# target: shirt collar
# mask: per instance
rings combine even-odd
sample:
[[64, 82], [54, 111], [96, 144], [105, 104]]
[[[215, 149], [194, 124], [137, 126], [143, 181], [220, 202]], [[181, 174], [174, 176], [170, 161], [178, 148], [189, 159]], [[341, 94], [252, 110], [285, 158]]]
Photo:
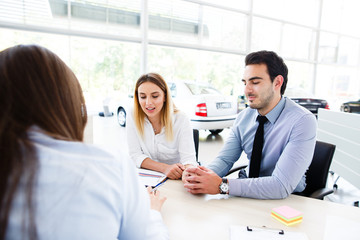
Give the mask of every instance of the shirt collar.
[[269, 113], [265, 115], [267, 117], [268, 121], [274, 124], [280, 115], [285, 106], [286, 101], [284, 97], [282, 96], [279, 102]]

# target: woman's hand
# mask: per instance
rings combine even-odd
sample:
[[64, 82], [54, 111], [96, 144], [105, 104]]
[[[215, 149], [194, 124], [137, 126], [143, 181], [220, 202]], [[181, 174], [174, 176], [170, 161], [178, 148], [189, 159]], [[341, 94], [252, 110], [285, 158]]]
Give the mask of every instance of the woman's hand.
[[165, 166], [165, 168], [163, 172], [167, 177], [174, 180], [179, 179], [181, 179], [183, 172], [185, 169], [185, 168], [182, 164], [178, 163], [176, 164], [174, 164]]
[[182, 180], [184, 184], [189, 183], [189, 182], [188, 178], [196, 174], [192, 173], [189, 173], [191, 172], [187, 171], [195, 168], [197, 168], [197, 166], [190, 165], [188, 166], [187, 166], [185, 170], [183, 172], [182, 176]]
[[148, 169], [160, 172], [164, 174], [170, 179], [174, 180], [181, 179], [183, 171], [185, 170], [185, 166], [180, 163], [173, 164], [171, 165], [164, 163], [160, 163], [153, 160], [149, 158], [147, 158], [142, 162], [141, 167], [142, 168]]
[[147, 189], [150, 199], [150, 208], [154, 210], [156, 210], [160, 212], [163, 205], [163, 204], [167, 198], [160, 195], [160, 192], [158, 190], [152, 191], [152, 189], [151, 187], [147, 187]]

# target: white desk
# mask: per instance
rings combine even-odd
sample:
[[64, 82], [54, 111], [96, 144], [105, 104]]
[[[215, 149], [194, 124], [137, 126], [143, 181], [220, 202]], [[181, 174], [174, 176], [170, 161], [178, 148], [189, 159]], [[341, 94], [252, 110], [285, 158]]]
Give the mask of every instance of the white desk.
[[[360, 209], [355, 207], [293, 195], [284, 200], [262, 200], [234, 197], [228, 197], [220, 195], [193, 195], [185, 191], [181, 180], [169, 180], [159, 189], [161, 194], [166, 196], [167, 200], [163, 206], [162, 213], [165, 223], [169, 229], [171, 240], [200, 239], [212, 240], [211, 239], [221, 240], [230, 238], [229, 230], [231, 225], [238, 225], [265, 226], [271, 228], [283, 229], [285, 231], [290, 231], [305, 232], [310, 240], [333, 239], [347, 240], [350, 239], [358, 239], [359, 235], [340, 238], [329, 238], [329, 236], [340, 234], [336, 237], [343, 236], [342, 232], [345, 231], [359, 233], [360, 229]], [[271, 217], [271, 209], [283, 205], [287, 205], [303, 212], [303, 222], [292, 226], [288, 227]]]

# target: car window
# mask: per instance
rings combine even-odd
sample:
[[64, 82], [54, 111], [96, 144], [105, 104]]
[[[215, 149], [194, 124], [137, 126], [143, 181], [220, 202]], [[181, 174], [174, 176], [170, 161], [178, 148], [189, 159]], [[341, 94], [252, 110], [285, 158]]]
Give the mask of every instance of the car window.
[[219, 91], [212, 87], [203, 85], [193, 84], [189, 83], [185, 83], [185, 84], [189, 89], [193, 95], [208, 94], [215, 94], [220, 95], [221, 93]]

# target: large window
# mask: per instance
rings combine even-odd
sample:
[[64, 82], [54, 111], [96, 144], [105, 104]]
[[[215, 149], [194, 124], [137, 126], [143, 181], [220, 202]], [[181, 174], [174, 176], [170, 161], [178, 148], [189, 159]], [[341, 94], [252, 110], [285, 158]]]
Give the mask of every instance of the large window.
[[201, 25], [199, 21], [199, 9], [198, 4], [190, 3], [185, 1], [173, 0], [164, 1], [158, 0], [148, 1], [149, 5], [149, 38], [163, 41], [180, 42], [189, 44], [190, 43], [194, 44], [198, 42], [198, 37], [201, 30]]
[[79, 37], [51, 34], [4, 29], [0, 29], [0, 45], [2, 49], [18, 44], [37, 44], [48, 48], [57, 54], [75, 73], [83, 89], [87, 102], [89, 113], [97, 113], [98, 109], [102, 109], [103, 101], [110, 98], [115, 99], [121, 98], [127, 95], [133, 87], [133, 84], [140, 74], [140, 44], [90, 38]]
[[301, 1], [273, 0], [137, 0], [1, 0], [0, 5], [0, 49], [22, 43], [36, 43], [49, 48], [58, 54], [76, 73], [90, 102], [100, 105], [104, 99], [126, 96], [131, 90], [138, 76], [147, 71], [158, 72], [167, 79], [183, 79], [211, 83], [225, 94], [242, 95], [243, 87], [241, 82], [244, 66], [243, 60], [247, 53], [259, 50], [273, 50], [283, 57], [289, 68], [289, 86], [302, 88], [328, 100], [331, 109], [338, 110], [341, 101], [358, 99], [360, 95], [360, 29], [357, 25], [360, 20], [360, 16], [357, 12], [360, 7], [360, 0], [305, 0]]
[[360, 22], [360, 16], [358, 12], [360, 8], [360, 2], [357, 0], [324, 0], [323, 3], [322, 19], [321, 24], [321, 28], [327, 31], [335, 32], [352, 36], [360, 38], [360, 28], [356, 27], [356, 23]]
[[[317, 77], [318, 81], [316, 83], [317, 94], [326, 98], [332, 99], [333, 105], [338, 106], [343, 102], [347, 101], [350, 99], [359, 99], [360, 80], [359, 70], [349, 67], [339, 66], [335, 67], [332, 65], [319, 65], [318, 68]], [[333, 95], [333, 98], [328, 97]]]
[[271, 20], [266, 19], [258, 17], [254, 17], [252, 22], [253, 28], [252, 27], [251, 44], [251, 51], [268, 50], [279, 52], [281, 47], [282, 29], [283, 31], [282, 23], [277, 21]]
[[243, 95], [242, 91], [243, 87], [241, 82], [242, 76], [243, 57], [233, 54], [215, 53], [207, 51], [191, 50], [190, 49], [186, 50], [179, 48], [152, 46], [149, 50], [149, 68], [150, 72], [160, 72], [166, 80], [180, 80], [204, 82], [210, 83], [224, 94]]
[[317, 26], [319, 10], [319, 6], [320, 0], [304, 0], [300, 1], [278, 0], [253, 0], [253, 9], [254, 13], [260, 15], [270, 17], [275, 19], [313, 27]]
[[41, 45], [48, 48], [57, 53], [62, 60], [69, 65], [70, 63], [70, 52], [69, 50], [70, 36], [54, 34], [29, 31], [23, 31], [4, 28], [0, 28], [0, 50], [19, 44], [36, 44]]
[[287, 61], [286, 63], [288, 67], [289, 72], [288, 77], [288, 87], [298, 88], [302, 88], [308, 92], [312, 92], [312, 88], [313, 88], [311, 79], [313, 79], [314, 68], [314, 64], [295, 61]]
[[204, 30], [202, 36], [203, 44], [212, 46], [216, 47], [227, 48], [234, 50], [238, 50], [245, 51], [246, 49], [247, 19], [247, 15], [241, 13], [218, 9], [211, 7], [203, 7], [203, 28]]
[[280, 54], [285, 58], [292, 58], [304, 60], [314, 60], [315, 51], [315, 47], [316, 33], [314, 30], [308, 28], [296, 26], [288, 24], [284, 24], [282, 32], [283, 34], [281, 42], [281, 49]]
[[231, 11], [185, 1], [175, 0], [170, 0], [166, 1], [160, 0], [153, 0], [149, 2], [149, 40], [155, 40], [166, 41], [187, 44], [199, 44], [205, 46], [217, 47], [225, 49], [238, 50], [245, 51], [246, 43], [247, 21], [247, 15], [235, 11]]

